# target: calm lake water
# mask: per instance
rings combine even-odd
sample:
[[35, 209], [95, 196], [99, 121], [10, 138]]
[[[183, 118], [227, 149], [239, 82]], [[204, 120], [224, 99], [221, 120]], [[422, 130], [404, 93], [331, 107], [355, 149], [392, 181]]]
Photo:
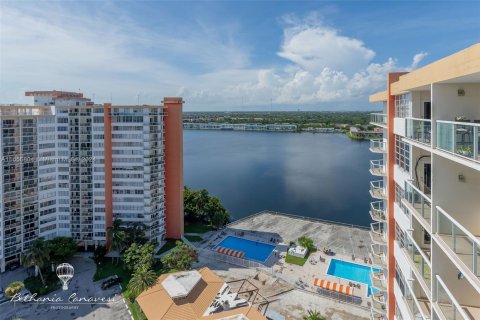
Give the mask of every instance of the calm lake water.
[[184, 130], [184, 183], [194, 189], [207, 189], [210, 193], [219, 197], [234, 219], [244, 217], [265, 209], [365, 226], [370, 223], [369, 211], [371, 199], [369, 195], [369, 182], [376, 179], [369, 174], [369, 160], [381, 158], [369, 151], [369, 141], [353, 141], [342, 134], [280, 133], [213, 131]]

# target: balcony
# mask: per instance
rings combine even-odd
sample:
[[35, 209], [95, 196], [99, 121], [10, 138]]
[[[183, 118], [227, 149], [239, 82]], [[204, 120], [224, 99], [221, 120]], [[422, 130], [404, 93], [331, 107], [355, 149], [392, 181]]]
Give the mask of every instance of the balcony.
[[372, 202], [370, 206], [371, 206], [370, 213], [372, 220], [379, 222], [386, 222], [387, 217], [386, 216], [386, 210], [384, 207], [384, 202], [382, 201], [375, 201], [377, 202]]
[[371, 247], [371, 255], [372, 263], [375, 267], [380, 268], [386, 268], [387, 266], [387, 259], [385, 253], [380, 245], [372, 244]]
[[480, 157], [479, 153], [480, 149], [480, 123], [453, 122], [451, 121], [436, 121], [437, 129], [437, 148], [475, 161], [480, 163]]
[[[440, 310], [445, 319], [450, 320], [468, 320], [472, 319], [467, 314], [478, 314], [480, 308], [474, 308], [465, 306], [461, 306], [447, 287], [439, 275], [436, 275], [437, 291], [437, 297], [435, 303], [436, 309]], [[475, 310], [468, 310], [470, 309], [477, 309]]]
[[387, 318], [385, 314], [376, 312], [375, 312], [372, 307], [371, 312], [371, 320], [387, 320]]
[[375, 271], [375, 269], [371, 268], [370, 277], [372, 285], [372, 287], [380, 291], [386, 292], [387, 290], [387, 281], [383, 271]]
[[[463, 264], [468, 270], [471, 273], [480, 281], [480, 272], [479, 268], [480, 262], [480, 236], [476, 236], [471, 233], [462, 225], [454, 219], [440, 207], [436, 207], [437, 229], [437, 234], [441, 240], [446, 244], [451, 251]], [[468, 271], [464, 273], [468, 275]]]
[[408, 288], [405, 296], [404, 297], [404, 301], [408, 308], [412, 316], [411, 319], [420, 320], [429, 320], [430, 318], [430, 306], [428, 306], [429, 302], [425, 299], [421, 299], [420, 301], [414, 296], [409, 288]]
[[369, 150], [373, 153], [387, 153], [387, 148], [386, 141], [385, 141], [382, 139], [374, 139], [370, 140], [370, 146]]
[[384, 181], [382, 180], [379, 180], [375, 181], [371, 181], [370, 184], [370, 193], [372, 198], [381, 199], [386, 199], [387, 197], [386, 189], [384, 186]]
[[405, 245], [404, 250], [413, 266], [414, 271], [416, 270], [421, 278], [424, 282], [424, 286], [431, 292], [431, 270], [430, 253], [420, 248], [417, 244], [412, 238], [410, 234], [405, 233]]
[[374, 244], [382, 245], [386, 245], [387, 244], [386, 231], [387, 231], [383, 223], [379, 222], [374, 222], [376, 223], [371, 223], [371, 227], [370, 234], [371, 239]]
[[407, 181], [405, 185], [405, 199], [402, 200], [405, 205], [418, 220], [424, 224], [426, 223], [427, 230], [431, 230], [431, 213], [432, 215], [431, 201], [429, 197], [411, 183], [412, 182]]
[[371, 160], [370, 163], [370, 172], [372, 175], [379, 176], [386, 176], [386, 171], [383, 159], [379, 159], [381, 160]]
[[370, 122], [371, 124], [383, 127], [386, 127], [387, 125], [387, 116], [386, 114], [376, 113], [371, 113], [370, 116]]
[[424, 144], [431, 145], [431, 135], [432, 131], [431, 124], [431, 120], [427, 119], [410, 118], [406, 118], [406, 137], [410, 139]]
[[371, 302], [370, 300], [371, 304], [372, 311], [378, 314], [386, 314], [386, 300], [383, 294], [384, 293], [372, 293], [370, 296]]

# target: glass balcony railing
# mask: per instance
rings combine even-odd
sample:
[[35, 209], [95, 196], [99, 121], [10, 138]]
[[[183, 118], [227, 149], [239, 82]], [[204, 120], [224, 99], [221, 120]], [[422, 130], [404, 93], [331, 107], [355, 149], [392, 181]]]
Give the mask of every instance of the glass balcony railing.
[[413, 316], [412, 319], [421, 320], [429, 320], [430, 318], [425, 307], [422, 310], [422, 306], [414, 295], [408, 287], [407, 286], [407, 291], [404, 297], [404, 300], [409, 310]]
[[463, 263], [476, 277], [480, 278], [480, 272], [479, 268], [480, 262], [480, 237], [474, 235], [442, 209], [437, 206], [436, 209], [437, 227], [436, 232], [437, 234], [457, 256]]
[[477, 161], [480, 161], [480, 157], [479, 153], [480, 149], [480, 123], [453, 122], [451, 121], [436, 121], [437, 129], [437, 148], [446, 151]]
[[381, 245], [372, 244], [371, 247], [371, 256], [372, 264], [377, 267], [379, 268], [383, 268], [387, 266], [387, 260], [386, 255]]
[[384, 176], [386, 175], [386, 171], [383, 159], [378, 159], [380, 160], [371, 160], [370, 163], [370, 172], [372, 175], [379, 176]]
[[431, 120], [427, 119], [406, 118], [406, 137], [413, 140], [426, 144], [431, 144]]
[[385, 141], [382, 139], [373, 139], [371, 140], [370, 141], [370, 151], [374, 153], [386, 153], [387, 151], [386, 141]]
[[372, 220], [379, 222], [386, 222], [386, 210], [384, 207], [384, 202], [382, 201], [378, 201], [374, 202], [371, 202], [370, 207], [371, 205], [370, 213]]
[[384, 181], [382, 180], [378, 180], [376, 181], [371, 181], [370, 184], [370, 193], [373, 198], [380, 199], [386, 199], [387, 195], [386, 193], [386, 189], [384, 186]]
[[376, 113], [371, 113], [370, 116], [371, 116], [370, 121], [373, 124], [382, 126], [386, 126], [387, 124], [387, 116], [386, 114]]
[[443, 281], [439, 275], [436, 275], [437, 290], [436, 299], [436, 303], [443, 315], [447, 320], [469, 320], [471, 319], [464, 310], [454, 297]]
[[404, 249], [413, 264], [415, 268], [420, 274], [426, 285], [431, 291], [431, 269], [429, 257], [425, 251], [421, 249], [411, 237], [408, 233], [405, 233], [405, 245]]
[[387, 237], [386, 236], [387, 230], [383, 222], [375, 222], [375, 223], [371, 223], [371, 226], [370, 235], [373, 243], [381, 245], [385, 245]]
[[431, 228], [431, 221], [432, 207], [430, 198], [421, 191], [410, 182], [406, 180], [405, 186], [405, 190], [404, 199], [409, 205], [414, 212], [425, 220]]

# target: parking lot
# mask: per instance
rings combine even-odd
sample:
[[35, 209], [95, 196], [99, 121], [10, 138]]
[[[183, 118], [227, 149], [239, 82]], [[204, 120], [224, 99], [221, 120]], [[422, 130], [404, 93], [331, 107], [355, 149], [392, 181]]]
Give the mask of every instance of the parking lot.
[[[95, 264], [90, 258], [79, 256], [72, 259], [69, 263], [73, 265], [75, 269], [75, 273], [67, 291], [57, 290], [41, 298], [48, 298], [59, 302], [16, 302], [17, 316], [23, 319], [47, 320], [60, 319], [103, 319], [130, 320], [132, 319], [123, 300], [119, 286], [116, 285], [106, 291], [100, 288], [102, 281], [93, 282], [93, 276], [95, 272]], [[27, 275], [22, 267], [14, 271], [10, 271], [0, 275], [0, 283], [4, 288], [13, 281], [18, 280], [23, 280]], [[10, 319], [13, 315], [13, 303], [8, 301], [0, 305], [0, 313], [3, 319]], [[92, 302], [92, 298], [95, 299], [110, 299], [109, 303], [99, 302]], [[76, 302], [72, 297], [72, 293], [76, 299]]]

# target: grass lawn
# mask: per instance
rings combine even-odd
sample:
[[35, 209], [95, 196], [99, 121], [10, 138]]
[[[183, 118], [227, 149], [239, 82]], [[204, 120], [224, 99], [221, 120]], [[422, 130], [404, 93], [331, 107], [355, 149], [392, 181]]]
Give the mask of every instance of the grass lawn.
[[25, 286], [32, 294], [35, 293], [40, 296], [47, 294], [62, 287], [61, 283], [57, 277], [56, 273], [46, 272], [44, 271], [43, 277], [44, 277], [46, 283], [46, 287], [44, 287], [39, 276], [37, 277], [33, 276], [27, 277], [24, 281]]
[[301, 258], [297, 257], [287, 254], [286, 259], [285, 257], [285, 262], [288, 263], [297, 265], [302, 266], [303, 266], [308, 259], [308, 254], [306, 258]]
[[170, 239], [166, 239], [166, 244], [162, 246], [158, 252], [155, 254], [159, 255], [175, 247], [176, 241], [182, 241], [180, 240]]
[[191, 242], [198, 242], [203, 241], [203, 238], [199, 236], [186, 235], [185, 238]]
[[205, 233], [212, 230], [212, 227], [207, 225], [197, 224], [188, 224], [190, 225], [185, 225], [184, 229], [185, 233]]
[[94, 275], [93, 280], [96, 281], [106, 278], [112, 275], [118, 275], [121, 279], [122, 291], [126, 290], [127, 286], [132, 274], [130, 270], [124, 269], [124, 265], [122, 260], [119, 260], [118, 265], [115, 258], [113, 263], [111, 258], [106, 258], [105, 261], [98, 265], [97, 266], [96, 272]]

